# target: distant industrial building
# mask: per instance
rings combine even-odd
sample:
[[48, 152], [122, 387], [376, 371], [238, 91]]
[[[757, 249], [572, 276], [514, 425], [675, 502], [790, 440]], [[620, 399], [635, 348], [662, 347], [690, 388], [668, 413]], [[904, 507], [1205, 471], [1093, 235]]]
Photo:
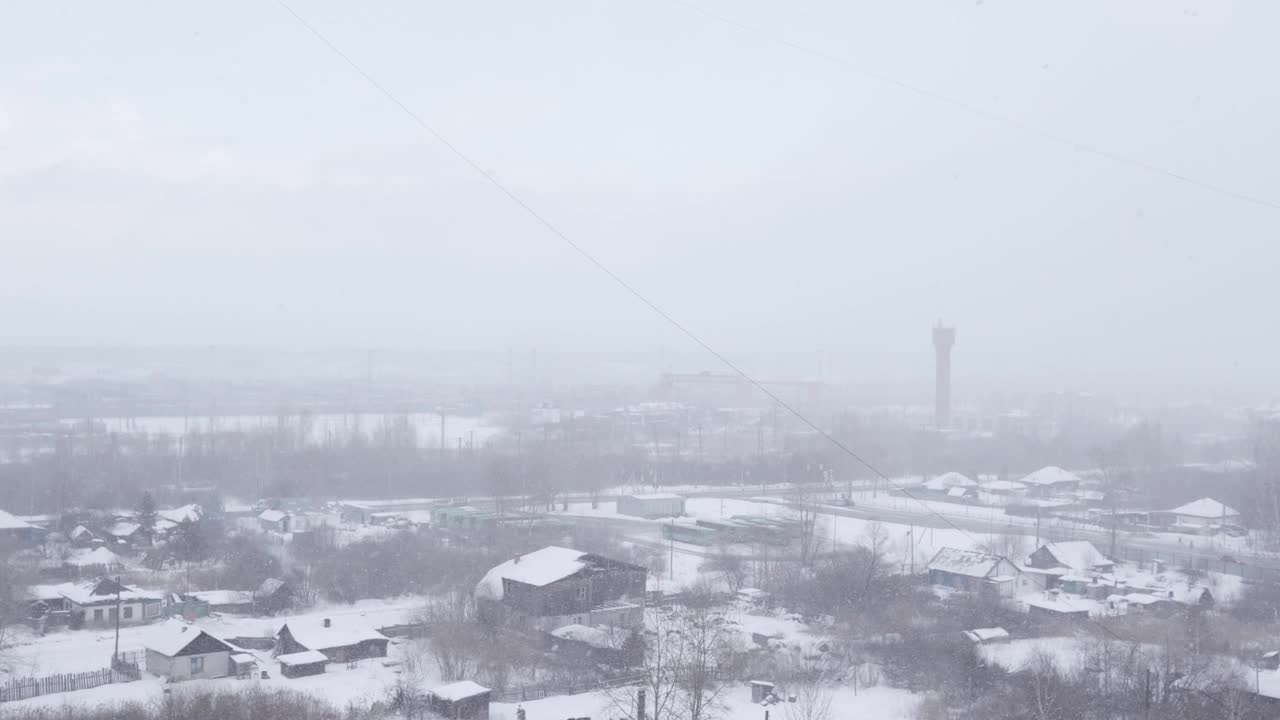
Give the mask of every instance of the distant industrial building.
[[932, 336], [935, 353], [935, 424], [937, 428], [944, 429], [950, 427], [951, 397], [951, 351], [955, 341], [956, 328], [943, 326], [940, 319], [934, 326]]
[[678, 517], [685, 514], [685, 498], [677, 494], [665, 493], [654, 493], [652, 494], [641, 494], [625, 495], [618, 498], [617, 503], [617, 513], [625, 515], [646, 518]]

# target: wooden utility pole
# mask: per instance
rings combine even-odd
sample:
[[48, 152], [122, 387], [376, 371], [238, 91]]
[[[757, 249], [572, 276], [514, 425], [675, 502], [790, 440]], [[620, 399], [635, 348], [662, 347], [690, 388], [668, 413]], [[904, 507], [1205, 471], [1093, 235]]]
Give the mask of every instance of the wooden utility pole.
[[117, 586], [116, 593], [115, 633], [114, 647], [112, 665], [114, 669], [118, 663], [119, 653], [119, 639], [121, 611], [121, 594], [122, 586], [118, 575], [115, 581]]

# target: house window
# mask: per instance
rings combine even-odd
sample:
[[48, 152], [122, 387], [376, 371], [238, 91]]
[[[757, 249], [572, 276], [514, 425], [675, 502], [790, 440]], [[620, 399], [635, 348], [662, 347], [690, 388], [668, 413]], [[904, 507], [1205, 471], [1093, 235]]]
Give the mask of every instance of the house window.
[[578, 599], [581, 601], [585, 601], [587, 598], [587, 592], [588, 590], [587, 586], [583, 585], [578, 588], [577, 593]]
[[123, 619], [132, 619], [134, 612], [134, 608], [131, 606], [125, 606], [123, 609]]
[[190, 671], [192, 675], [203, 673], [204, 669], [204, 664], [205, 658], [202, 656], [194, 656], [189, 658], [190, 662]]
[[152, 603], [150, 604], [144, 605], [144, 617], [150, 618], [159, 616], [160, 608], [159, 604]]
[[103, 619], [103, 610], [99, 608], [100, 609], [94, 609], [93, 614], [93, 618], [95, 622], [101, 622]]

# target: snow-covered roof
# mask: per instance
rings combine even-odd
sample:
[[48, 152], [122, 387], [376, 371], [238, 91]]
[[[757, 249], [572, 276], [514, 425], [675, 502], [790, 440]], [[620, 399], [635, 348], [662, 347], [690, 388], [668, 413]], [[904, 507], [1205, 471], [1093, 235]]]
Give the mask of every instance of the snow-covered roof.
[[648, 493], [646, 494], [633, 494], [629, 497], [639, 500], [679, 500], [684, 498], [678, 494], [670, 493]]
[[993, 628], [978, 628], [964, 632], [964, 635], [974, 642], [979, 643], [1008, 638], [1010, 633], [999, 627]]
[[1075, 571], [1085, 571], [1098, 567], [1114, 565], [1114, 563], [1103, 555], [1090, 541], [1067, 541], [1069, 542], [1049, 543], [1044, 547], [1060, 565]]
[[972, 487], [977, 485], [978, 483], [972, 479], [958, 472], [948, 472], [929, 480], [922, 485], [927, 489], [941, 491], [959, 487]]
[[558, 638], [585, 643], [595, 648], [606, 649], [619, 649], [624, 639], [607, 627], [602, 626], [592, 627], [579, 624], [571, 624], [553, 630], [549, 633]]
[[84, 526], [82, 525], [77, 525], [68, 536], [73, 540], [85, 535], [92, 537], [93, 533]]
[[267, 522], [278, 522], [286, 517], [286, 513], [279, 510], [265, 510], [257, 516], [259, 519]]
[[191, 522], [195, 522], [201, 519], [203, 512], [201, 506], [197, 504], [189, 504], [177, 508], [157, 511], [158, 517], [174, 523], [181, 523], [185, 521]]
[[1080, 483], [1080, 477], [1057, 466], [1047, 466], [1029, 474], [1020, 480], [1024, 485], [1045, 486], [1050, 486], [1063, 483]]
[[1089, 613], [1098, 606], [1095, 602], [1074, 598], [1069, 600], [1059, 596], [1037, 596], [1020, 598], [1029, 606], [1064, 614]]
[[143, 646], [149, 650], [153, 650], [167, 657], [174, 657], [185, 648], [206, 632], [195, 626], [176, 620], [172, 620], [149, 630], [144, 637]]
[[1108, 596], [1108, 601], [1115, 601], [1122, 600], [1132, 605], [1149, 605], [1161, 602], [1161, 598], [1152, 595], [1140, 593], [1132, 593], [1123, 595], [1115, 594]]
[[74, 567], [111, 566], [119, 563], [119, 557], [104, 547], [99, 547], [91, 550], [87, 549], [72, 550], [63, 563]]
[[991, 574], [1001, 562], [1001, 557], [979, 551], [948, 547], [944, 547], [938, 551], [928, 565], [928, 569], [971, 577], [984, 578]]
[[1172, 514], [1209, 519], [1218, 519], [1238, 517], [1240, 513], [1234, 509], [1212, 498], [1202, 498], [1167, 511]]
[[213, 590], [209, 591], [200, 591], [189, 593], [198, 600], [214, 605], [225, 605], [248, 604], [253, 603], [253, 593], [249, 591], [229, 590]]
[[581, 570], [586, 566], [580, 559], [586, 554], [581, 551], [555, 546], [549, 546], [505, 562], [491, 569], [476, 586], [476, 596], [499, 601], [503, 596], [503, 580], [507, 579], [537, 587], [541, 587], [563, 579]]
[[328, 663], [328, 658], [322, 653], [315, 650], [309, 650], [301, 652], [281, 655], [276, 658], [281, 665], [290, 666], [318, 663]]
[[231, 661], [237, 664], [256, 663], [257, 659], [253, 654], [240, 652], [238, 653], [234, 653], [229, 656]]
[[490, 689], [469, 680], [463, 680], [436, 687], [430, 690], [430, 694], [441, 700], [448, 702], [455, 702], [490, 692]]
[[1019, 482], [1003, 480], [994, 480], [981, 485], [980, 488], [987, 491], [999, 492], [1004, 491], [1017, 491], [1028, 490], [1027, 486]]
[[0, 510], [0, 530], [9, 530], [32, 529], [34, 526], [3, 510]]
[[950, 497], [960, 497], [964, 496], [967, 492], [969, 488], [961, 487], [952, 487], [947, 490], [947, 495]]
[[[66, 583], [56, 586], [60, 595], [74, 603], [81, 605], [97, 603], [114, 602], [117, 594], [109, 589], [114, 586], [114, 581], [102, 580], [95, 580], [79, 583]], [[158, 601], [163, 599], [163, 593], [136, 590], [122, 585], [123, 590], [119, 594], [121, 601], [128, 601], [151, 600]], [[98, 593], [93, 592], [101, 586], [102, 592]]]
[[141, 524], [127, 521], [119, 521], [114, 524], [108, 529], [108, 533], [113, 536], [120, 538], [131, 536], [141, 528]]
[[335, 618], [329, 618], [330, 626], [324, 627], [326, 619], [318, 617], [303, 617], [291, 619], [282, 626], [281, 631], [287, 628], [295, 641], [311, 650], [322, 650], [356, 645], [362, 642], [373, 640], [387, 640], [388, 638], [373, 628], [363, 624], [350, 616], [342, 616]]

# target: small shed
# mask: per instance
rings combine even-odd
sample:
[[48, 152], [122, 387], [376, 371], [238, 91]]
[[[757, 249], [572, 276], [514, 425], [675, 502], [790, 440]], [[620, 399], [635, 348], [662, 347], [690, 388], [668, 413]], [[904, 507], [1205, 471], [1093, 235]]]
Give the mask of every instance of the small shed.
[[258, 515], [260, 527], [265, 531], [275, 532], [285, 534], [290, 532], [290, 518], [289, 514], [283, 511], [274, 509], [269, 509], [262, 512]]
[[323, 674], [328, 660], [327, 656], [318, 651], [309, 650], [306, 651], [281, 655], [276, 657], [281, 667], [281, 675], [287, 678], [295, 678]]
[[252, 677], [255, 673], [257, 669], [257, 660], [255, 656], [249, 653], [241, 652], [230, 654], [230, 671], [236, 678], [245, 679]]
[[488, 720], [491, 690], [469, 680], [464, 680], [437, 687], [429, 691], [431, 712], [450, 720]]
[[750, 681], [751, 695], [752, 702], [757, 703], [762, 703], [773, 694], [775, 687], [773, 682], [757, 680]]

